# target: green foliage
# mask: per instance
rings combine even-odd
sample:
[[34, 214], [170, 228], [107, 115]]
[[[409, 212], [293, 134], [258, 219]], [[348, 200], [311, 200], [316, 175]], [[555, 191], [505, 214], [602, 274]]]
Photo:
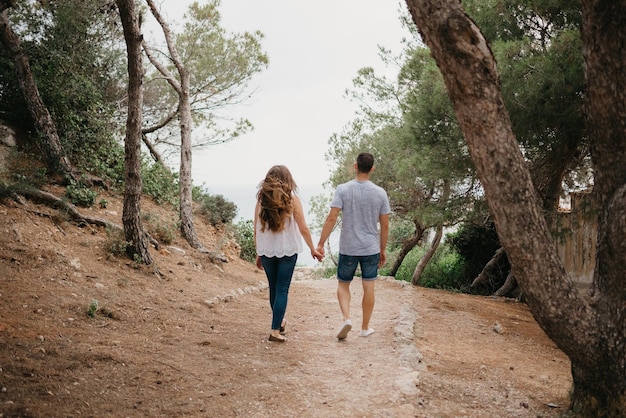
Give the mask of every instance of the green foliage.
[[[205, 135], [194, 137], [194, 146], [199, 147], [229, 141], [252, 130], [252, 124], [246, 119], [234, 120], [219, 114], [221, 110], [244, 102], [250, 97], [252, 92], [248, 85], [253, 76], [266, 68], [268, 63], [268, 58], [261, 48], [262, 33], [258, 32], [228, 33], [221, 25], [221, 17], [218, 9], [220, 4], [220, 0], [211, 0], [204, 2], [193, 2], [185, 14], [183, 20], [182, 31], [173, 34], [175, 45], [183, 65], [190, 75], [190, 84], [189, 97], [194, 125], [202, 129]], [[179, 96], [160, 73], [153, 68], [149, 68], [145, 85], [145, 121], [147, 126], [157, 125], [168, 113], [176, 110], [179, 104]], [[176, 142], [170, 139], [178, 137], [180, 127], [176, 124], [177, 119], [173, 118], [171, 123], [160, 129], [154, 142], [160, 142], [164, 147]], [[168, 56], [169, 52], [160, 50], [161, 54], [153, 54], [156, 59], [161, 59], [162, 66], [171, 69], [172, 60]], [[177, 72], [173, 71], [174, 77], [178, 77]]]
[[176, 237], [176, 234], [179, 228], [174, 224], [163, 220], [158, 217], [154, 217], [147, 213], [143, 214], [143, 218], [146, 222], [148, 228], [155, 239], [163, 244], [167, 245], [172, 243]]
[[168, 203], [176, 207], [178, 200], [178, 175], [170, 171], [165, 167], [158, 163], [151, 163], [144, 159], [142, 166], [143, 193], [153, 198], [156, 203], [160, 205]]
[[232, 226], [234, 226], [234, 236], [241, 249], [240, 252], [240, 257], [244, 260], [254, 263], [256, 260], [256, 250], [254, 242], [254, 225], [252, 220], [241, 220]]
[[200, 204], [199, 211], [208, 221], [211, 225], [230, 224], [237, 214], [238, 210], [236, 204], [226, 199], [223, 195], [217, 194], [210, 194], [199, 189], [194, 188], [194, 200]]
[[96, 314], [98, 310], [98, 301], [94, 299], [95, 300], [92, 300], [89, 306], [87, 311], [87, 315], [91, 318], [95, 318]]
[[132, 243], [125, 240], [124, 231], [110, 228], [106, 228], [107, 239], [105, 242], [104, 247], [107, 252], [114, 257], [126, 257], [128, 250]]
[[39, 156], [30, 152], [20, 151], [16, 149], [12, 149], [8, 156], [6, 167], [1, 168], [4, 174], [14, 182], [22, 186], [39, 188], [48, 181], [47, 176], [47, 169], [41, 161]]
[[[422, 274], [420, 281], [420, 285], [424, 287], [451, 290], [462, 292], [469, 292], [469, 284], [462, 274], [464, 267], [464, 260], [450, 247], [445, 243], [440, 245]], [[399, 269], [395, 277], [396, 279], [410, 282], [416, 267], [426, 250], [421, 247], [413, 250], [407, 255], [404, 262]], [[381, 269], [381, 274], [385, 275], [389, 273], [389, 266], [387, 265]]]
[[[490, 261], [496, 251], [500, 246], [499, 240], [496, 232], [495, 227], [492, 223], [485, 225], [480, 225], [469, 223], [465, 223], [459, 228], [457, 232], [448, 236], [448, 241], [450, 245], [459, 255], [463, 260], [463, 268], [462, 275], [465, 282], [471, 283], [482, 271], [486, 263]], [[505, 255], [489, 272], [487, 284], [483, 285], [473, 291], [483, 294], [491, 294], [503, 284], [510, 267]]]
[[[103, 7], [100, 0], [67, 0], [51, 2], [17, 2], [10, 15], [30, 63], [41, 97], [52, 117], [64, 150], [76, 166], [98, 175], [104, 174], [92, 168], [94, 158], [105, 159], [115, 145], [113, 115], [117, 108], [120, 69], [125, 68], [123, 43], [119, 43], [121, 32], [113, 23], [118, 19], [117, 14]], [[35, 131], [34, 124], [21, 93], [12, 64], [4, 53], [0, 57], [0, 112], [6, 122], [26, 131]]]
[[65, 195], [69, 201], [78, 206], [85, 207], [91, 207], [95, 202], [97, 196], [97, 192], [83, 185], [72, 182], [66, 187]]
[[470, 283], [462, 277], [463, 267], [463, 259], [455, 252], [447, 246], [443, 244], [438, 250], [426, 268], [420, 281], [421, 285], [425, 287], [457, 291], [462, 292], [468, 292]]

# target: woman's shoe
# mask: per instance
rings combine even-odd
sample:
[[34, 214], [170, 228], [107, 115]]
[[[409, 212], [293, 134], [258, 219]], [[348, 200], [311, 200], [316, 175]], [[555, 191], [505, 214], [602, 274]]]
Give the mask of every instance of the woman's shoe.
[[284, 319], [283, 320], [280, 327], [279, 331], [281, 335], [285, 335], [286, 333], [285, 329], [286, 327], [287, 321], [288, 320]]
[[270, 340], [268, 341], [281, 342], [286, 342], [287, 340], [287, 338], [285, 337], [277, 337], [271, 334], [270, 335], [268, 339]]

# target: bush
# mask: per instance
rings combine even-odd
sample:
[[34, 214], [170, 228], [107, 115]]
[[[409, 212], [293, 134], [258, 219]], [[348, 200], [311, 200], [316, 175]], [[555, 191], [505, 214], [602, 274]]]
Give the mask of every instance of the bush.
[[74, 183], [70, 183], [66, 189], [65, 196], [75, 205], [83, 207], [91, 207], [95, 202], [97, 196], [97, 192], [85, 186], [78, 184]]
[[[445, 244], [440, 245], [435, 254], [426, 267], [420, 279], [420, 285], [425, 287], [452, 290], [466, 292], [469, 290], [469, 284], [464, 278], [462, 274], [464, 265], [463, 260], [451, 247]], [[425, 253], [425, 248], [416, 248], [407, 255], [397, 273], [395, 277], [396, 279], [410, 282], [416, 267], [419, 261]], [[381, 275], [389, 274], [388, 266], [381, 269]]]
[[106, 229], [107, 239], [104, 246], [105, 250], [110, 254], [115, 257], [121, 257], [126, 256], [129, 247], [131, 243], [125, 240], [124, 231], [107, 227]]
[[167, 202], [173, 206], [177, 206], [179, 189], [178, 180], [178, 175], [170, 171], [159, 163], [154, 163], [150, 164], [144, 160], [142, 164], [142, 171], [143, 193], [153, 198], [155, 202], [160, 205]]
[[423, 273], [420, 282], [422, 286], [429, 288], [433, 288], [458, 291], [467, 293], [471, 283], [464, 279], [463, 274], [464, 263], [462, 258], [452, 249], [449, 246], [445, 245], [440, 247], [433, 257]]
[[227, 200], [221, 195], [214, 195], [204, 192], [198, 192], [196, 189], [196, 196], [195, 200], [200, 204], [199, 212], [204, 216], [205, 216], [209, 223], [214, 226], [221, 224], [230, 224], [237, 214], [237, 206], [232, 202]]
[[[489, 262], [500, 245], [495, 227], [493, 223], [482, 225], [470, 224], [469, 223], [461, 226], [457, 232], [449, 236], [450, 245], [460, 256], [463, 260], [463, 270], [462, 272], [463, 280], [470, 283], [481, 273], [485, 265]], [[495, 291], [503, 284], [510, 269], [510, 265], [505, 255], [488, 273], [488, 279], [485, 283], [473, 291], [477, 293], [484, 294], [491, 294]]]
[[244, 260], [254, 263], [256, 262], [256, 249], [254, 243], [254, 226], [252, 220], [242, 220], [233, 225], [234, 229], [234, 236], [241, 249], [240, 253], [240, 257]]
[[40, 188], [44, 184], [48, 182], [48, 175], [46, 166], [35, 153], [19, 151], [12, 149], [7, 159], [6, 168], [0, 168], [0, 171], [14, 182], [22, 186]]

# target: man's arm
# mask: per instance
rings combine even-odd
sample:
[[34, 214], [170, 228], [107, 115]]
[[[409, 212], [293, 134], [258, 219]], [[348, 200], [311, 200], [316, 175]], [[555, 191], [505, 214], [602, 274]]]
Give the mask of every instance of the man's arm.
[[380, 256], [379, 267], [381, 267], [385, 264], [386, 260], [386, 247], [388, 239], [389, 225], [389, 214], [379, 215], [380, 231]]
[[326, 219], [322, 229], [319, 241], [318, 240], [317, 250], [323, 254], [324, 254], [324, 245], [326, 241], [330, 235], [337, 221], [340, 212], [340, 208], [332, 207]]

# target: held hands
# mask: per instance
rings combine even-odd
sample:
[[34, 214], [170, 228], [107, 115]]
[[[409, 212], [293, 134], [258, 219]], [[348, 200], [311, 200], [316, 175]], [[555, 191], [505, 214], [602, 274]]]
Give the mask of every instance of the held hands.
[[325, 256], [325, 251], [323, 245], [318, 245], [317, 248], [311, 250], [311, 254], [313, 258], [314, 258], [319, 262], [321, 262]]
[[263, 270], [263, 268], [260, 257], [257, 254], [256, 261], [256, 267], [259, 269]]
[[319, 262], [321, 262], [322, 261], [324, 257], [324, 253], [319, 251], [318, 249], [312, 249], [311, 252], [311, 256]]

